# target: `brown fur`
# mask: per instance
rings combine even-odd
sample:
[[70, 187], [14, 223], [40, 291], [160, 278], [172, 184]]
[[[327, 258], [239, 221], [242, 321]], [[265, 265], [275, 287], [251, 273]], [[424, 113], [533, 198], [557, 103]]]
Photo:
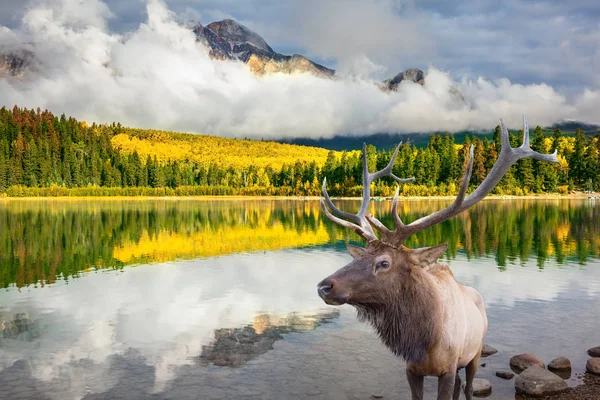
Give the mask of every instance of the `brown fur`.
[[397, 356], [401, 357], [408, 362], [419, 364], [425, 362], [428, 354], [428, 350], [439, 341], [440, 327], [438, 320], [440, 309], [434, 296], [426, 288], [426, 283], [423, 276], [428, 271], [416, 268], [402, 272], [402, 278], [397, 283], [396, 287], [381, 293], [379, 298], [365, 304], [348, 302], [357, 308], [359, 321], [370, 323], [375, 329], [383, 343]]

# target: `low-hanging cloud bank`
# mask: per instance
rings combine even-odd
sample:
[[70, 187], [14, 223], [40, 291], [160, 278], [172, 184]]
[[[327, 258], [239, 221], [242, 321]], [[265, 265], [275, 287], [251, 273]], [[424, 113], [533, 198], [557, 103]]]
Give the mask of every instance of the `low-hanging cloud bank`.
[[[0, 105], [47, 108], [56, 113], [65, 113], [87, 121], [106, 122], [118, 121], [128, 126], [235, 136], [274, 138], [297, 137], [326, 137], [338, 134], [361, 134], [379, 132], [424, 132], [440, 130], [490, 129], [501, 116], [510, 127], [518, 128], [524, 111], [532, 124], [548, 125], [566, 118], [599, 123], [600, 90], [590, 88], [573, 98], [568, 98], [546, 84], [518, 85], [505, 79], [490, 81], [483, 78], [454, 81], [449, 74], [430, 67], [427, 72], [425, 86], [403, 82], [398, 92], [384, 93], [368, 78], [344, 77], [333, 80], [318, 78], [307, 74], [255, 77], [242, 62], [212, 60], [190, 29], [179, 22], [177, 17], [159, 0], [147, 0], [147, 20], [134, 31], [124, 34], [110, 33], [106, 22], [113, 15], [107, 5], [99, 0], [92, 0], [84, 3], [74, 0], [47, 0], [30, 7], [25, 14], [20, 28], [14, 30], [0, 27], [0, 45], [3, 49], [26, 48], [35, 54], [34, 70], [20, 80], [0, 78]], [[454, 88], [460, 92], [464, 100], [457, 96]]]

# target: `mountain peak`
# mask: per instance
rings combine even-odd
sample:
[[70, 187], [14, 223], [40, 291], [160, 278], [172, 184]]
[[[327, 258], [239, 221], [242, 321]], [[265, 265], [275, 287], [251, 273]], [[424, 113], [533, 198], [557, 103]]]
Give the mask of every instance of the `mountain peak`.
[[273, 50], [261, 36], [245, 26], [231, 19], [226, 19], [210, 23], [207, 28], [232, 44], [232, 48], [237, 45], [248, 43], [266, 52], [273, 52]]
[[389, 79], [384, 82], [389, 90], [396, 90], [401, 82], [406, 80], [414, 82], [420, 84], [424, 84], [424, 72], [417, 68], [411, 68], [397, 74], [393, 78]]
[[34, 56], [32, 52], [24, 49], [16, 50], [6, 50], [0, 47], [0, 77], [10, 77], [21, 78], [30, 70]]
[[223, 60], [229, 59], [242, 61], [249, 65], [251, 71], [258, 76], [268, 73], [301, 73], [308, 72], [317, 76], [331, 78], [335, 71], [318, 64], [300, 55], [289, 56], [275, 52], [260, 35], [243, 25], [231, 19], [225, 19], [221, 21], [212, 22], [205, 27], [198, 23], [193, 29], [199, 41], [203, 42], [209, 49], [211, 57]]

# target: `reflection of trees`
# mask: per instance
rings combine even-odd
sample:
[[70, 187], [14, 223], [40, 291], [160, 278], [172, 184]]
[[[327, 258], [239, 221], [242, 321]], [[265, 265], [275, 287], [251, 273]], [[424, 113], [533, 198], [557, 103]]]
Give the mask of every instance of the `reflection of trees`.
[[[286, 200], [223, 200], [205, 201], [181, 200], [136, 200], [70, 201], [7, 201], [0, 205], [0, 288], [15, 284], [20, 287], [38, 282], [51, 283], [61, 276], [72, 277], [89, 268], [117, 268], [134, 263], [212, 256], [234, 253], [331, 244], [358, 239], [355, 234], [331, 224], [321, 214], [318, 202]], [[417, 247], [449, 242], [449, 257], [455, 257], [458, 251], [464, 249], [468, 258], [493, 255], [501, 268], [512, 262], [525, 261], [533, 255], [541, 268], [549, 258], [563, 264], [568, 258], [583, 264], [591, 256], [600, 256], [600, 206], [584, 201], [507, 200], [503, 201], [486, 201], [457, 217], [419, 233], [406, 241], [408, 247]], [[403, 219], [409, 222], [443, 207], [449, 203], [445, 200], [405, 201], [399, 209]], [[372, 202], [372, 211], [391, 227], [390, 202]], [[344, 201], [343, 207], [351, 211], [358, 206], [358, 202]]]
[[251, 360], [272, 349], [275, 342], [283, 338], [283, 334], [295, 332], [303, 332], [312, 331], [322, 324], [339, 316], [339, 310], [313, 315], [302, 315], [294, 313], [283, 317], [278, 317], [267, 314], [260, 314], [255, 317], [254, 322], [250, 325], [238, 328], [224, 328], [215, 330], [213, 343], [203, 347], [198, 360], [199, 364], [235, 367], [241, 367]]
[[325, 223], [320, 217], [318, 204], [298, 201], [237, 201], [168, 201], [131, 200], [119, 201], [85, 201], [44, 201], [6, 202], [0, 206], [0, 288], [14, 283], [19, 287], [38, 282], [51, 284], [58, 277], [75, 277], [82, 271], [92, 268], [117, 268], [133, 263], [213, 256], [242, 251], [257, 251], [325, 244], [329, 239]]

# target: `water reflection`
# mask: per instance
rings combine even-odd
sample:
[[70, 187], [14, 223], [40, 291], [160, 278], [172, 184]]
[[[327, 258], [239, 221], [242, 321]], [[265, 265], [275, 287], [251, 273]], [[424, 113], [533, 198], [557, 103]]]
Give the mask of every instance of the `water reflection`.
[[[357, 322], [351, 307], [333, 308], [325, 305], [315, 294], [316, 282], [350, 260], [350, 256], [333, 248], [309, 248], [145, 265], [120, 271], [107, 270], [84, 273], [80, 279], [61, 281], [43, 288], [11, 288], [0, 292], [0, 320], [8, 333], [0, 335], [0, 398], [55, 399], [165, 399], [227, 398], [278, 399], [282, 398], [365, 399], [378, 392], [388, 398], [405, 398], [408, 392], [401, 361], [394, 358], [381, 344], [370, 328]], [[514, 386], [494, 380], [493, 371], [506, 368], [510, 355], [531, 350], [547, 362], [558, 355], [570, 357], [577, 374], [585, 364], [585, 349], [593, 346], [600, 323], [596, 311], [600, 306], [600, 265], [596, 259], [582, 267], [576, 265], [563, 268], [554, 263], [540, 272], [534, 259], [501, 271], [492, 257], [468, 261], [466, 254], [460, 253], [449, 263], [458, 280], [477, 287], [487, 300], [490, 329], [487, 341], [501, 352], [485, 360], [489, 367], [480, 369], [479, 376], [494, 382], [494, 398], [509, 399]], [[428, 398], [436, 388], [429, 385]]]
[[252, 324], [237, 328], [223, 328], [215, 330], [214, 339], [209, 345], [203, 347], [198, 361], [200, 365], [206, 366], [210, 365], [234, 367], [242, 367], [250, 360], [273, 349], [273, 344], [278, 340], [283, 339], [283, 334], [295, 332], [307, 332], [315, 329], [322, 324], [339, 316], [339, 310], [328, 311], [314, 315], [303, 315], [296, 313], [292, 313], [284, 317], [278, 317], [263, 313], [256, 315]]
[[[309, 251], [227, 256], [219, 258], [127, 269], [122, 272], [100, 271], [87, 273], [85, 278], [68, 282], [59, 281], [47, 288], [30, 288], [25, 291], [9, 290], [0, 293], [0, 320], [5, 328], [0, 339], [0, 368], [6, 380], [31, 381], [38, 387], [43, 386], [45, 395], [52, 398], [64, 398], [64, 385], [70, 387], [69, 397], [76, 398], [85, 395], [87, 380], [94, 380], [94, 392], [103, 392], [114, 385], [121, 372], [111, 366], [115, 356], [133, 353], [137, 361], [152, 366], [152, 379], [146, 382], [145, 391], [161, 392], [183, 365], [195, 365], [199, 359], [211, 360], [210, 345], [218, 347], [212, 352], [227, 360], [236, 355], [219, 352], [227, 335], [215, 338], [215, 332], [236, 332], [251, 323], [255, 336], [250, 340], [265, 338], [264, 348], [246, 354], [244, 363], [267, 350], [277, 339], [273, 336], [314, 329], [326, 320], [336, 318], [338, 310], [329, 310], [315, 294], [315, 278], [345, 262], [344, 254], [324, 257], [320, 251]], [[14, 369], [20, 360], [27, 360], [26, 367]], [[85, 382], [78, 379], [83, 372], [86, 377]], [[0, 388], [5, 383], [0, 376]], [[61, 388], [55, 394], [52, 387]]]
[[[185, 200], [26, 200], [7, 200], [0, 202], [0, 287], [53, 283], [60, 278], [76, 277], [82, 272], [93, 269], [116, 268], [134, 264], [218, 256], [229, 254], [315, 246], [327, 247], [342, 241], [358, 240], [358, 237], [323, 218], [317, 201], [281, 200], [215, 200], [197, 201]], [[538, 267], [543, 268], [549, 260], [562, 264], [568, 261], [584, 264], [591, 257], [600, 257], [600, 204], [585, 200], [487, 200], [457, 217], [421, 232], [408, 240], [406, 244], [414, 247], [449, 242], [448, 258], [454, 258], [463, 250], [469, 259], [493, 255], [500, 269], [515, 263], [526, 263], [532, 256]], [[405, 201], [399, 212], [408, 222], [446, 206], [447, 200]], [[371, 203], [371, 211], [390, 226], [389, 201]], [[350, 210], [359, 206], [356, 201], [343, 201], [342, 206]]]

